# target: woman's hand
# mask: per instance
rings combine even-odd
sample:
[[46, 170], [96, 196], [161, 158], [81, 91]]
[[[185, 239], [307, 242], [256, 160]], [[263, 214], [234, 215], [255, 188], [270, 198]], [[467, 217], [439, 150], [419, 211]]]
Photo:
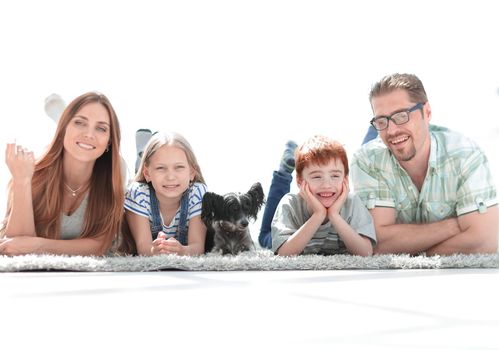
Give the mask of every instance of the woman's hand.
[[0, 255], [5, 255], [12, 256], [16, 255], [33, 254], [39, 253], [41, 245], [42, 238], [38, 237], [22, 236], [17, 236], [15, 237], [8, 237], [0, 239]]
[[7, 144], [5, 155], [6, 163], [12, 175], [13, 181], [18, 182], [30, 183], [34, 173], [35, 165], [34, 156], [33, 152], [26, 149], [21, 146], [14, 143], [9, 143], [11, 144]]

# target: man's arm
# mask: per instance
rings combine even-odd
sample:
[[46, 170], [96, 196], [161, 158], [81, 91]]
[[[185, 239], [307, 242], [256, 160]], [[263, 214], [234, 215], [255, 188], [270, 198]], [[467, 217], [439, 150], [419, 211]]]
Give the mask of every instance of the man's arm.
[[425, 224], [396, 224], [396, 212], [394, 208], [376, 207], [370, 210], [375, 225], [377, 240], [377, 244], [374, 250], [375, 254], [395, 254], [399, 253], [418, 254], [447, 240], [457, 235], [461, 232], [456, 218], [451, 218], [437, 222]]
[[499, 221], [498, 206], [488, 207], [486, 212], [482, 214], [477, 211], [459, 216], [457, 220], [460, 228], [460, 233], [428, 249], [427, 253], [432, 255], [436, 254], [445, 255], [456, 253], [472, 254], [473, 253], [497, 253], [497, 244]]

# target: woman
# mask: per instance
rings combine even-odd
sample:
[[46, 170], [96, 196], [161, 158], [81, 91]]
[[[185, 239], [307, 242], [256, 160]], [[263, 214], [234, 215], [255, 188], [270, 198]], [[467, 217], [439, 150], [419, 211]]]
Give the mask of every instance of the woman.
[[16, 255], [32, 253], [42, 253], [76, 255], [102, 255], [107, 252], [114, 238], [119, 231], [123, 214], [124, 188], [120, 168], [120, 130], [118, 120], [114, 110], [108, 99], [103, 94], [91, 92], [78, 97], [67, 106], [59, 120], [55, 135], [46, 153], [36, 163], [32, 153], [15, 144], [8, 144], [6, 151], [6, 162], [12, 176], [9, 188], [7, 211], [0, 233], [0, 255]]

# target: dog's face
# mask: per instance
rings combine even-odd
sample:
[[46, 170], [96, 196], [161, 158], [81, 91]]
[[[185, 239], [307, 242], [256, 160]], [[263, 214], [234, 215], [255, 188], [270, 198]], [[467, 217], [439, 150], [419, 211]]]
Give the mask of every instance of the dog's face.
[[220, 206], [220, 210], [214, 218], [215, 221], [219, 221], [225, 230], [229, 231], [233, 231], [238, 228], [245, 228], [248, 226], [250, 218], [255, 218], [254, 211], [255, 204], [249, 194], [229, 193], [224, 195]]
[[258, 212], [263, 204], [264, 200], [263, 190], [260, 183], [255, 183], [247, 193], [228, 193], [222, 196], [208, 191], [203, 198], [202, 209], [202, 220], [208, 225], [216, 221], [232, 232], [231, 227], [242, 229], [246, 228], [249, 223], [249, 219], [256, 219]]
[[[222, 196], [211, 192], [206, 192], [203, 198], [201, 218], [209, 230], [214, 230], [214, 238], [215, 248], [224, 251], [230, 252], [236, 254], [233, 249], [228, 247], [239, 246], [241, 242], [245, 245], [252, 243], [248, 227], [250, 219], [256, 219], [258, 213], [264, 202], [264, 197], [263, 190], [260, 183], [255, 183], [247, 193], [228, 193]], [[249, 249], [246, 249], [236, 249], [240, 251]]]

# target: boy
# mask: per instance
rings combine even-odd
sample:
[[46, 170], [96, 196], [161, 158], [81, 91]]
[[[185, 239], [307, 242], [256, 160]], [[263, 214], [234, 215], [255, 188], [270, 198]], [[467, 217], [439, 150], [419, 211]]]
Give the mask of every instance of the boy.
[[341, 144], [323, 136], [314, 136], [298, 148], [295, 154], [295, 161], [297, 176], [297, 183], [300, 189], [299, 194], [286, 194], [279, 203], [271, 226], [272, 249], [276, 254], [284, 256], [302, 254], [321, 254], [325, 255], [349, 253], [357, 255], [368, 256], [372, 254], [376, 239], [373, 220], [358, 196], [349, 193], [348, 176], [349, 170], [346, 152]]

